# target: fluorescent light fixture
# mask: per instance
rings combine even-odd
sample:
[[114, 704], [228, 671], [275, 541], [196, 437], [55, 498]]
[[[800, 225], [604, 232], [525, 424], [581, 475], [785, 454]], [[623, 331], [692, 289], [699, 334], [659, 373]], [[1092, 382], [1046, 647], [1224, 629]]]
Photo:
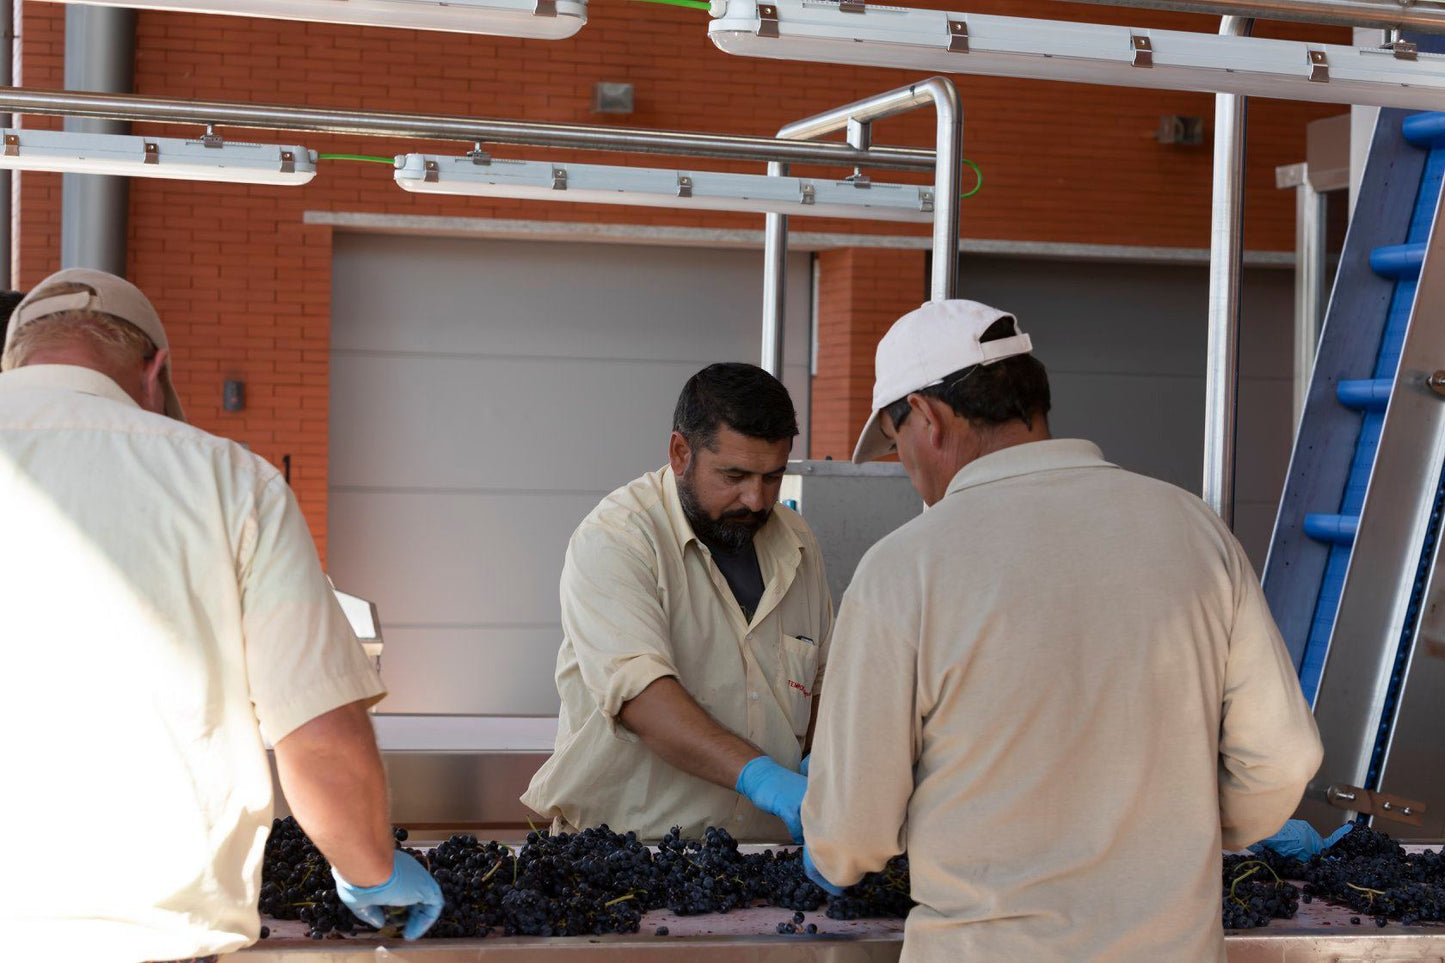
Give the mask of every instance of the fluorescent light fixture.
[[[82, 0], [93, 5], [361, 25], [546, 39], [563, 39], [573, 36], [586, 21], [587, 0], [406, 0]], [[79, 0], [59, 0], [59, 2], [83, 2]]]
[[900, 68], [915, 71], [1006, 76], [1108, 85], [1230, 93], [1293, 100], [1445, 110], [1445, 56], [1415, 51], [1410, 45], [1379, 49], [1267, 39], [882, 6], [856, 0], [714, 0], [709, 35], [716, 46], [728, 53], [763, 58]]
[[315, 177], [316, 152], [295, 145], [268, 145], [223, 141], [215, 136], [194, 140], [27, 129], [4, 129], [0, 167], [9, 169], [260, 184], [303, 185]]
[[707, 210], [759, 212], [843, 218], [930, 222], [933, 218], [933, 187], [872, 182], [862, 177], [842, 181], [702, 171], [698, 172], [597, 165], [409, 154], [396, 157], [395, 181], [403, 189], [416, 192]]

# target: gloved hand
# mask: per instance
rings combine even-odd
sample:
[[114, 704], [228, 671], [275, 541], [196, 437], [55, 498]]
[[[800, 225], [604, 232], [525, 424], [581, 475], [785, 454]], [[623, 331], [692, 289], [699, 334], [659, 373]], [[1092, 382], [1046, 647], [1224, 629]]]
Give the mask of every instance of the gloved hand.
[[799, 767], [799, 771], [803, 776], [808, 777], [811, 754], [810, 752], [801, 759]]
[[758, 808], [777, 816], [783, 820], [794, 842], [801, 843], [803, 839], [800, 809], [807, 786], [806, 777], [779, 764], [767, 756], [759, 756], [746, 764], [738, 776], [734, 790], [747, 797]]
[[1324, 839], [1307, 821], [1291, 819], [1277, 833], [1248, 848], [1256, 852], [1265, 847], [1281, 855], [1304, 861], [1328, 848], [1345, 835], [1353, 828], [1353, 823], [1346, 823]]
[[840, 896], [845, 888], [836, 886], [826, 879], [813, 863], [810, 854], [805, 846], [803, 852], [803, 864], [805, 872], [809, 879], [831, 895]]
[[444, 898], [439, 886], [428, 871], [413, 857], [398, 848], [395, 852], [392, 877], [384, 883], [370, 888], [358, 888], [346, 881], [333, 867], [332, 872], [339, 898], [355, 916], [378, 929], [386, 924], [384, 907], [410, 908], [403, 932], [404, 939], [414, 940], [422, 936], [442, 914]]

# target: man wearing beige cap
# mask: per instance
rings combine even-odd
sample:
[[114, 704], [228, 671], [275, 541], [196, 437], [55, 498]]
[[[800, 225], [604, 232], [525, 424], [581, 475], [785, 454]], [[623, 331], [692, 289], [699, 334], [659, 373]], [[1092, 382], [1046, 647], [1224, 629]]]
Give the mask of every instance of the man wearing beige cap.
[[872, 411], [853, 458], [861, 463], [895, 450], [930, 510], [874, 545], [861, 562], [840, 608], [802, 815], [809, 872], [824, 885], [848, 885], [907, 850], [916, 907], [906, 921], [905, 961], [1223, 961], [1219, 849], [1243, 847], [1281, 828], [1322, 758], [1315, 726], [1250, 565], [1233, 535], [1195, 496], [1111, 465], [1090, 442], [1050, 438], [1048, 377], [1012, 315], [971, 301], [927, 303], [896, 322], [877, 348]]
[[7, 683], [0, 705], [0, 728], [11, 734], [0, 822], [11, 830], [0, 903], [7, 957], [128, 962], [204, 957], [241, 948], [257, 938], [260, 864], [271, 819], [272, 789], [264, 741], [269, 740], [291, 809], [333, 865], [341, 898], [361, 917], [380, 923], [383, 906], [410, 907], [407, 934], [419, 936], [441, 911], [440, 889], [418, 863], [395, 848], [389, 826], [386, 782], [366, 711], [384, 692], [329, 589], [296, 502], [276, 469], [238, 445], [184, 424], [164, 328], [146, 296], [122, 278], [89, 269], [68, 269], [43, 280], [14, 310], [0, 361], [0, 496], [7, 522], [0, 543], [0, 614]]

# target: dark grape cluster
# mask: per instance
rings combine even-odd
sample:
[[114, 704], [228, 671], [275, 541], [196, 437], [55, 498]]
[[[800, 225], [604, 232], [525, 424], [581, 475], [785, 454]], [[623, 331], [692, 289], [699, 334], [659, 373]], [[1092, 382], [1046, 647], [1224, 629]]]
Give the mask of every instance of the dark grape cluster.
[[908, 856], [904, 854], [892, 858], [882, 871], [868, 874], [856, 884], [846, 889], [842, 895], [829, 898], [826, 914], [831, 918], [846, 920], [871, 917], [905, 918], [915, 903], [911, 900]]
[[1223, 859], [1222, 923], [1225, 929], [1243, 929], [1265, 926], [1273, 919], [1290, 919], [1297, 914], [1301, 891], [1284, 880], [1290, 875], [1287, 863], [1298, 863], [1266, 851], [1258, 856], [1226, 854]]
[[1407, 923], [1445, 921], [1445, 859], [1440, 851], [1406, 852], [1387, 835], [1358, 824], [1339, 841], [1303, 866], [1301, 876], [1305, 881], [1306, 898], [1324, 898], [1343, 903], [1363, 915], [1370, 915], [1379, 927], [1392, 919]]
[[346, 935], [365, 925], [350, 914], [339, 901], [328, 862], [292, 817], [275, 820], [264, 851], [259, 906], [260, 913], [276, 919], [299, 920], [308, 924], [311, 937], [318, 939], [335, 930]]

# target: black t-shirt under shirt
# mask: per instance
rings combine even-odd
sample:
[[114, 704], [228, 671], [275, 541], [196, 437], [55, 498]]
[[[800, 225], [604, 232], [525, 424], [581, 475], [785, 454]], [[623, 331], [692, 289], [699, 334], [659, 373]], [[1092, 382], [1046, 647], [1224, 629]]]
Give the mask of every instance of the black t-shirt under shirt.
[[734, 555], [715, 545], [709, 544], [713, 559], [724, 576], [747, 621], [751, 622], [763, 595], [765, 588], [755, 547], [750, 539], [745, 547]]

